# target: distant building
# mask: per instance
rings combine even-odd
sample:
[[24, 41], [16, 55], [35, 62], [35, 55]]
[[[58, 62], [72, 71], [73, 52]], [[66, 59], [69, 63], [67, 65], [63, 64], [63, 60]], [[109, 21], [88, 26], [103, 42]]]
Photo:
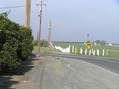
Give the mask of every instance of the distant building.
[[108, 46], [112, 46], [111, 42], [110, 44], [109, 42]]
[[94, 43], [94, 45], [97, 45], [97, 43]]

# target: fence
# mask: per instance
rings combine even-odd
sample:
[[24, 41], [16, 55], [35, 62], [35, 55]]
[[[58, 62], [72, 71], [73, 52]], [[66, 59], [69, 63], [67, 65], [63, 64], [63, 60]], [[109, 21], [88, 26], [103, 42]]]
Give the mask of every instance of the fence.
[[[85, 48], [87, 49], [79, 48], [75, 47], [74, 45], [72, 46], [68, 45], [70, 46], [66, 48], [63, 48], [59, 46], [55, 46], [54, 48], [59, 50], [64, 53], [70, 53], [79, 54], [83, 55], [81, 54], [88, 55], [92, 55], [101, 56], [99, 55], [103, 56], [108, 55], [108, 52], [112, 50], [109, 50], [105, 51], [105, 49], [104, 49], [100, 51], [99, 49], [93, 50], [95, 49], [89, 49]], [[118, 52], [119, 52], [119, 51], [118, 50]]]
[[63, 48], [59, 46], [56, 46], [54, 47], [62, 52], [66, 53], [70, 53], [70, 44], [69, 47], [65, 48]]
[[[71, 53], [79, 54], [83, 55], [81, 54], [88, 55], [95, 55], [99, 56], [100, 55], [104, 56], [105, 54], [105, 49], [102, 50], [102, 53], [99, 49], [93, 50], [95, 49], [89, 49], [85, 48], [87, 49], [79, 48], [79, 49], [76, 47], [74, 47], [74, 44], [71, 49]], [[79, 52], [78, 53], [78, 51], [79, 51]]]
[[80, 49], [80, 54], [91, 55], [95, 55], [99, 56], [100, 55], [104, 56], [105, 54], [104, 48], [101, 55], [100, 53], [100, 50], [98, 49], [96, 50], [92, 49], [88, 50], [87, 47], [85, 50], [81, 48]]
[[108, 53], [111, 52], [119, 52], [119, 50], [106, 50], [106, 55], [110, 54]]

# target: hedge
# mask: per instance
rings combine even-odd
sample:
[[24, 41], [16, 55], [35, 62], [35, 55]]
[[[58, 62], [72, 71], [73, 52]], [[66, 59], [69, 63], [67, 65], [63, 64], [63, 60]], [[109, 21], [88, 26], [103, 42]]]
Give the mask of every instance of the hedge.
[[18, 24], [14, 22], [13, 22], [6, 17], [5, 18], [4, 14], [0, 14], [0, 70], [3, 70], [10, 71], [14, 70], [18, 68], [21, 62], [22, 61], [26, 59], [27, 59], [28, 55], [32, 52], [33, 48], [33, 47], [32, 40], [33, 42], [32, 30], [29, 28], [28, 28], [21, 26]]

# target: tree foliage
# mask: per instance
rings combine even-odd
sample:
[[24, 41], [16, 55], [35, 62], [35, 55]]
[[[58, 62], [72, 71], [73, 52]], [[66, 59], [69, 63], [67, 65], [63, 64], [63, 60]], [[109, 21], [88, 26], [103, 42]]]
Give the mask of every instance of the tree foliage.
[[[46, 40], [41, 40], [40, 42], [40, 46], [43, 47], [48, 47], [48, 41]], [[33, 42], [32, 42], [34, 46], [38, 46], [38, 40], [33, 40]]]
[[1, 14], [0, 17], [0, 70], [4, 70], [8, 71], [15, 70], [20, 64], [22, 60], [25, 60], [32, 51], [33, 49], [32, 41], [33, 39], [32, 34], [32, 30], [30, 28], [26, 28], [16, 23], [11, 21], [6, 17], [7, 13], [5, 14]]
[[100, 44], [102, 42], [100, 40], [96, 40], [95, 42], [96, 44]]
[[96, 40], [95, 43], [99, 45], [106, 45], [106, 41], [102, 40]]

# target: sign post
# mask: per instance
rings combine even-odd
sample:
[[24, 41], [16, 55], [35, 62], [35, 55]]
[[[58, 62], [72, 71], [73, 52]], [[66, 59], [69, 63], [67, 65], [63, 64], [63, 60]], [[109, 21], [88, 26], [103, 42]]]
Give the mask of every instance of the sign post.
[[89, 50], [92, 45], [92, 43], [86, 43], [86, 47], [87, 45]]

